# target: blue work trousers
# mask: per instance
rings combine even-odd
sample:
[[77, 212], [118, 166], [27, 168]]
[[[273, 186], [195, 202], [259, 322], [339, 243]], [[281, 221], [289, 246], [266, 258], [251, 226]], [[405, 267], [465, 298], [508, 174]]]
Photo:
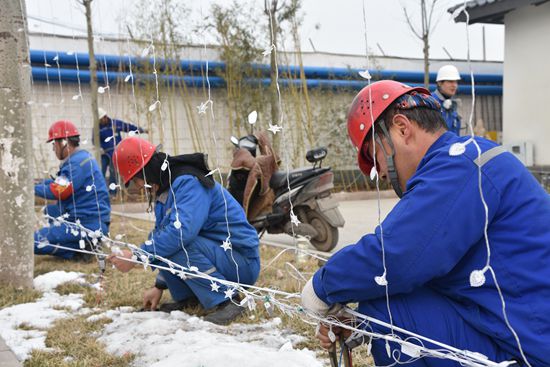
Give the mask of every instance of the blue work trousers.
[[[486, 335], [469, 325], [454, 308], [451, 300], [428, 288], [422, 288], [409, 294], [390, 296], [390, 306], [394, 325], [420, 335], [462, 350], [467, 350], [480, 353], [488, 357], [491, 361], [498, 362], [514, 360], [512, 356], [504, 351], [492, 340]], [[407, 366], [412, 367], [460, 367], [460, 363], [449, 360], [430, 357], [424, 357], [418, 360], [401, 352], [401, 346], [396, 343], [390, 342], [391, 354], [389, 358], [385, 339], [373, 339], [371, 351], [377, 367], [395, 364], [396, 360], [400, 363], [411, 361]], [[359, 312], [385, 322], [389, 323], [386, 299], [378, 299], [372, 301], [361, 303], [359, 307]], [[379, 326], [371, 322], [364, 328], [382, 334], [391, 334], [387, 327]], [[427, 342], [423, 342], [424, 346], [433, 349], [442, 349]], [[409, 338], [408, 340], [418, 345], [417, 338]], [[396, 332], [403, 340], [408, 336]]]
[[[34, 253], [37, 255], [51, 255], [65, 259], [72, 259], [76, 251], [61, 249], [57, 247], [50, 246], [50, 244], [76, 249], [80, 248], [79, 242], [81, 238], [80, 231], [76, 234], [71, 232], [71, 228], [66, 224], [62, 223], [58, 226], [54, 225], [54, 220], [49, 220], [51, 226], [42, 228], [34, 233]], [[109, 230], [109, 223], [101, 223], [101, 227], [97, 218], [90, 218], [86, 220], [81, 220], [81, 225], [88, 229], [93, 230], [101, 229], [102, 233], [106, 234]], [[59, 216], [60, 212], [57, 204], [46, 206], [46, 212], [54, 218]]]
[[[189, 260], [189, 264], [198, 268], [199, 272], [208, 274], [215, 278], [250, 285], [254, 284], [258, 277], [260, 269], [260, 259], [243, 257], [237, 250], [227, 251], [220, 247], [221, 243], [198, 236], [193, 242], [185, 246]], [[218, 291], [212, 291], [211, 280], [189, 277], [183, 280], [169, 271], [161, 270], [159, 275], [165, 282], [174, 301], [182, 301], [196, 296], [205, 309], [210, 309], [227, 300], [225, 293], [228, 287], [216, 282], [220, 286]], [[168, 259], [187, 268], [188, 261], [185, 253], [182, 249]], [[237, 278], [237, 267], [239, 276]]]

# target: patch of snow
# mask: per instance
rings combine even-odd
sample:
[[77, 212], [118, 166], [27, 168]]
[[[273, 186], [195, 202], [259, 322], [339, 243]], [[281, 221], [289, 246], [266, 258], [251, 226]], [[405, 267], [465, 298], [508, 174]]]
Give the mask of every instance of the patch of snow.
[[[46, 329], [50, 327], [54, 321], [71, 316], [73, 311], [77, 311], [85, 303], [80, 294], [71, 294], [62, 296], [54, 292], [47, 292], [37, 302], [14, 305], [0, 310], [0, 335], [16, 355], [19, 360], [23, 360], [27, 359], [33, 349], [45, 349]], [[17, 328], [23, 324], [28, 328], [36, 328], [29, 330], [22, 330]]]
[[36, 277], [33, 282], [34, 288], [40, 291], [46, 292], [54, 290], [58, 286], [64, 283], [79, 280], [83, 278], [85, 274], [78, 272], [53, 271]]
[[140, 312], [128, 313], [118, 310], [118, 312], [108, 312], [96, 317], [109, 317], [114, 321], [106, 326], [99, 340], [105, 344], [108, 352], [118, 355], [129, 353], [135, 354], [136, 358], [133, 365], [137, 367], [146, 366], [157, 367], [186, 366], [193, 367], [197, 366], [208, 367], [218, 366], [231, 367], [239, 367], [245, 365], [249, 367], [263, 367], [267, 365], [274, 367], [320, 367], [324, 364], [315, 358], [315, 352], [305, 349], [299, 351], [292, 346], [305, 338], [277, 328], [281, 322], [280, 318], [259, 324], [235, 324], [225, 327], [206, 322], [199, 318], [177, 311], [170, 314], [159, 312]]

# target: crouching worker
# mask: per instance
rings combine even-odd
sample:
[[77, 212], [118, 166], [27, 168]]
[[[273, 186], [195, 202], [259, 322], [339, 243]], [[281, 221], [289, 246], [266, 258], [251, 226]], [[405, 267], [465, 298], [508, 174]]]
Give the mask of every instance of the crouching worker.
[[[90, 231], [99, 231], [103, 234], [107, 234], [109, 230], [110, 218], [110, 201], [105, 181], [96, 161], [90, 153], [85, 150], [79, 148], [80, 134], [75, 125], [71, 121], [61, 120], [52, 124], [49, 130], [47, 143], [51, 142], [57, 159], [61, 161], [60, 169], [55, 179], [46, 179], [35, 185], [35, 195], [48, 200], [56, 200], [55, 204], [46, 205], [45, 212], [49, 217], [49, 226], [36, 231], [34, 235], [34, 253], [40, 255], [52, 255], [66, 259], [76, 259], [82, 256], [75, 256], [76, 252], [71, 249], [79, 249], [82, 239], [86, 243], [88, 238], [87, 233], [74, 224], [78, 223]], [[66, 247], [70, 249], [63, 249], [55, 246]]]
[[[518, 366], [550, 366], [550, 197], [520, 161], [500, 146], [483, 138], [460, 137], [448, 131], [440, 111], [439, 103], [424, 88], [412, 88], [398, 82], [386, 80], [367, 85], [354, 99], [348, 117], [348, 133], [358, 152], [358, 164], [361, 171], [390, 181], [400, 200], [374, 233], [366, 234], [354, 245], [346, 247], [335, 253], [304, 287], [302, 301], [305, 308], [322, 316], [333, 313], [339, 304], [358, 303], [358, 312], [459, 349], [481, 353], [500, 365], [509, 365], [504, 361], [517, 361]], [[458, 367], [466, 364], [424, 355], [420, 349], [408, 348], [374, 337], [371, 346], [376, 366], [406, 364], [412, 367]], [[322, 346], [330, 347], [329, 329], [321, 325], [318, 335]], [[391, 334], [391, 329], [372, 322], [364, 328], [379, 334]], [[417, 339], [397, 332], [398, 336], [418, 344]], [[424, 341], [426, 347], [435, 349], [439, 347]], [[334, 328], [332, 333], [339, 334], [342, 330]]]
[[[159, 256], [185, 267], [197, 267], [199, 272], [215, 278], [250, 285], [254, 284], [259, 274], [260, 264], [257, 232], [247, 221], [243, 209], [223, 187], [210, 176], [205, 154], [200, 153], [172, 156], [157, 151], [153, 143], [137, 137], [127, 137], [116, 148], [112, 159], [125, 185], [132, 181], [138, 188], [146, 188], [155, 198], [155, 228], [150, 234], [148, 239], [140, 248], [152, 255], [150, 260], [152, 264], [168, 266], [153, 256]], [[208, 321], [219, 324], [228, 324], [240, 315], [243, 309], [228, 297], [231, 292], [224, 284], [201, 278], [189, 277], [182, 279], [169, 271], [160, 270], [154, 287], [144, 292], [144, 308], [155, 310], [165, 288], [170, 291], [174, 303], [162, 305], [160, 309], [164, 311], [177, 310], [200, 302], [204, 309], [213, 311], [204, 318]], [[123, 259], [132, 257], [132, 252], [126, 248], [121, 254], [109, 256], [109, 260], [122, 272], [128, 272], [135, 264]]]

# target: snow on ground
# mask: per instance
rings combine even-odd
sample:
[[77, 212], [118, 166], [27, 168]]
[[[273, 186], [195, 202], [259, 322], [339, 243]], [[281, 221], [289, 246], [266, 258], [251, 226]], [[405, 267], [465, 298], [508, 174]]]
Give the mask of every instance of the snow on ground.
[[[55, 271], [36, 277], [34, 281], [35, 288], [45, 292], [42, 297], [35, 302], [15, 305], [0, 310], [0, 335], [20, 360], [24, 360], [29, 357], [32, 349], [46, 349], [45, 342], [47, 330], [56, 320], [72, 316], [78, 311], [82, 311], [83, 300], [81, 294], [71, 294], [63, 296], [51, 291], [57, 286], [68, 281], [74, 281], [82, 278], [83, 274], [72, 272]], [[25, 325], [25, 330], [18, 329], [21, 325]]]
[[[35, 302], [16, 305], [0, 310], [0, 335], [20, 360], [24, 360], [28, 358], [32, 349], [45, 349], [45, 340], [48, 328], [58, 319], [70, 317], [85, 304], [80, 294], [71, 294], [62, 296], [54, 292], [47, 292], [40, 299]], [[25, 325], [25, 330], [18, 329], [22, 324]]]
[[[257, 324], [233, 324], [229, 326], [218, 326], [182, 312], [175, 311], [170, 314], [159, 312], [133, 312], [132, 307], [124, 307], [88, 317], [89, 323], [104, 318], [113, 319], [112, 323], [106, 325], [102, 333], [98, 333], [99, 340], [105, 344], [108, 352], [119, 355], [130, 353], [137, 355], [134, 367], [170, 367], [174, 366], [205, 367], [219, 366], [230, 367], [263, 367], [267, 365], [274, 367], [322, 367], [323, 363], [317, 360], [313, 351], [294, 349], [293, 345], [304, 339], [278, 327], [282, 321], [277, 318], [270, 321]], [[34, 284], [35, 288], [44, 292], [42, 297], [35, 302], [15, 305], [0, 310], [0, 335], [21, 361], [27, 359], [33, 349], [47, 350], [45, 343], [48, 328], [57, 320], [89, 313], [80, 294], [60, 295], [53, 290], [59, 285], [70, 281], [85, 282], [83, 273], [55, 271], [35, 277]], [[24, 329], [18, 329], [24, 324]]]
[[37, 276], [34, 280], [33, 283], [35, 289], [41, 291], [45, 292], [54, 290], [58, 286], [64, 283], [74, 281], [83, 282], [84, 273], [77, 272], [53, 271], [48, 273]]
[[[304, 337], [291, 334], [287, 331], [277, 328], [282, 321], [278, 318], [259, 324], [233, 324], [229, 326], [218, 326], [182, 312], [177, 311], [170, 314], [159, 312], [135, 312], [133, 313], [111, 311], [102, 316], [111, 318], [113, 322], [107, 325], [98, 340], [104, 343], [110, 353], [121, 355], [132, 353], [136, 355], [135, 367], [149, 366], [156, 367], [189, 366], [216, 367], [220, 366], [229, 367], [263, 367], [267, 365], [274, 367], [320, 367], [324, 365], [316, 359], [315, 353], [306, 349], [299, 350], [292, 347]], [[101, 315], [93, 315], [89, 321], [97, 320]]]

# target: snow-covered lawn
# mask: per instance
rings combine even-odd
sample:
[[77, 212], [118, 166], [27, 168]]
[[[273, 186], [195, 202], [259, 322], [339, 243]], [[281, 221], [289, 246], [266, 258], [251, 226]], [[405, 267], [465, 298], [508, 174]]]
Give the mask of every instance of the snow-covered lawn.
[[[169, 314], [158, 312], [134, 312], [129, 307], [110, 310], [87, 317], [90, 322], [105, 318], [112, 319], [111, 323], [106, 324], [103, 330], [95, 335], [105, 345], [108, 352], [117, 355], [122, 355], [130, 353], [135, 355], [134, 366], [153, 366], [157, 367], [172, 366], [208, 367], [213, 366], [279, 366], [283, 367], [322, 366], [322, 362], [317, 360], [313, 351], [296, 349], [292, 347], [303, 338], [280, 328], [280, 319], [276, 318], [269, 321], [255, 324], [233, 324], [227, 327], [218, 326], [182, 312], [173, 312]], [[66, 282], [84, 282], [84, 274], [74, 272], [54, 271], [35, 278], [35, 288], [44, 292], [43, 296], [35, 302], [16, 305], [0, 310], [0, 334], [21, 361], [27, 359], [33, 349], [47, 349], [45, 345], [47, 330], [56, 320], [94, 312], [84, 307], [84, 301], [81, 294], [60, 295], [54, 291], [55, 287]]]

